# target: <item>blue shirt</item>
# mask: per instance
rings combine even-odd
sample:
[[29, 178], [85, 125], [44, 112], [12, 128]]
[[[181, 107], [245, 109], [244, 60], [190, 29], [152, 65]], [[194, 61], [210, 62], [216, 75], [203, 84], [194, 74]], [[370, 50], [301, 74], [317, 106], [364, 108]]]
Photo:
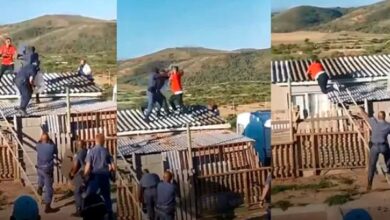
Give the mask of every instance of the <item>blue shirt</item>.
[[24, 83], [28, 82], [29, 78], [34, 75], [35, 71], [34, 66], [30, 64], [26, 64], [18, 71], [16, 73], [15, 81], [18, 81], [20, 83]]
[[39, 143], [36, 145], [37, 153], [37, 164], [38, 168], [46, 169], [53, 169], [54, 167], [54, 161], [55, 155], [58, 155], [58, 151], [56, 146], [55, 144], [47, 143]]
[[173, 207], [176, 205], [176, 199], [175, 201], [176, 195], [176, 186], [173, 184], [165, 182], [160, 182], [157, 187], [157, 204], [158, 206]]
[[390, 133], [390, 124], [387, 122], [383, 120], [378, 120], [374, 118], [370, 118], [369, 121], [369, 123], [372, 128], [371, 142], [374, 144], [384, 144], [388, 142], [387, 139], [387, 137]]
[[149, 74], [148, 83], [148, 91], [154, 93], [155, 93], [156, 89], [156, 79], [157, 79], [159, 74], [157, 73], [151, 73]]
[[160, 178], [156, 174], [152, 173], [145, 173], [141, 178], [140, 183], [141, 187], [145, 188], [156, 187], [159, 182], [160, 182]]
[[91, 149], [88, 152], [85, 159], [86, 163], [90, 163], [91, 167], [91, 173], [94, 174], [109, 174], [109, 164], [113, 163], [112, 162], [112, 159], [107, 149], [100, 145], [96, 145]]
[[83, 171], [85, 164], [85, 162], [87, 154], [87, 150], [86, 149], [82, 149], [78, 151], [76, 155], [75, 160], [79, 168], [79, 173]]

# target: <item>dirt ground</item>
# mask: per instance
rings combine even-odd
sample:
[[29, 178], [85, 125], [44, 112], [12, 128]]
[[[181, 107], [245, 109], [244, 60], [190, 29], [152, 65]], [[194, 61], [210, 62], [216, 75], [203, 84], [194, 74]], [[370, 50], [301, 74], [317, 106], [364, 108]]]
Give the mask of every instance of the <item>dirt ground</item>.
[[[54, 201], [52, 207], [59, 210], [58, 212], [47, 214], [44, 213], [43, 209], [43, 205], [40, 206], [40, 214], [42, 220], [75, 220], [81, 218], [77, 218], [70, 216], [75, 210], [73, 195], [70, 190], [72, 186], [57, 186], [55, 188]], [[0, 183], [0, 219], [9, 219], [12, 212], [13, 203], [16, 198], [21, 195], [33, 195], [32, 191], [27, 187], [23, 187], [19, 182], [5, 181]], [[114, 198], [114, 209], [116, 200]]]
[[[373, 190], [369, 192], [366, 191], [366, 172], [363, 168], [358, 170], [353, 170], [320, 176], [293, 179], [289, 180], [277, 180], [273, 181], [272, 207], [272, 219], [281, 220], [304, 220], [308, 219], [329, 220], [337, 220], [354, 208], [362, 208], [369, 212], [373, 219], [387, 219], [390, 212], [390, 187], [386, 182], [383, 176], [375, 175], [373, 186]], [[298, 187], [283, 191], [283, 187], [294, 185]]]
[[220, 115], [225, 118], [228, 116], [233, 114], [234, 115], [245, 112], [252, 112], [262, 110], [270, 110], [271, 107], [270, 102], [262, 102], [260, 103], [255, 103], [243, 105], [236, 106], [236, 107], [229, 105], [221, 106], [219, 107]]

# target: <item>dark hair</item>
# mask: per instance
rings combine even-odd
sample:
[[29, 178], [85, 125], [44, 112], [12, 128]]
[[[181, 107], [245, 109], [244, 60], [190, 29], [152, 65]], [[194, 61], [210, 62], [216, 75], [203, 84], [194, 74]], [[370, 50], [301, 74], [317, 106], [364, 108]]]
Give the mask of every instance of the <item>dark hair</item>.
[[31, 49], [32, 52], [35, 52], [36, 49], [35, 46], [32, 46]]
[[172, 67], [175, 71], [179, 71], [179, 67], [178, 66], [174, 66]]
[[155, 66], [154, 71], [155, 73], [159, 73], [160, 72], [160, 68], [156, 67]]

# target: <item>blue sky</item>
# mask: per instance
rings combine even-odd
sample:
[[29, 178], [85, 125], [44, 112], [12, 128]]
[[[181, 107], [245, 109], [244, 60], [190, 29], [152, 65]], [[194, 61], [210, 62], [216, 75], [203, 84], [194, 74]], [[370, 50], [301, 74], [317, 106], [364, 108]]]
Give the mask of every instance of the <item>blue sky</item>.
[[160, 0], [118, 0], [118, 35], [118, 59], [132, 58], [142, 56], [166, 48], [190, 46], [193, 47], [202, 47], [226, 50], [232, 50], [242, 48], [270, 48], [270, 4], [271, 0]]
[[327, 0], [323, 1], [317, 0], [272, 0], [272, 9], [273, 11], [278, 10], [283, 10], [298, 6], [304, 5], [308, 5], [322, 7], [353, 7], [367, 5], [375, 3], [380, 1], [382, 0], [346, 0], [348, 1], [342, 0]]
[[[5, 24], [14, 23], [26, 20], [48, 14], [65, 14], [78, 15], [109, 20], [116, 19], [116, 13], [117, 9], [116, 0], [8, 0], [6, 4], [2, 3], [1, 9], [0, 24]], [[5, 4], [8, 7], [4, 8]]]

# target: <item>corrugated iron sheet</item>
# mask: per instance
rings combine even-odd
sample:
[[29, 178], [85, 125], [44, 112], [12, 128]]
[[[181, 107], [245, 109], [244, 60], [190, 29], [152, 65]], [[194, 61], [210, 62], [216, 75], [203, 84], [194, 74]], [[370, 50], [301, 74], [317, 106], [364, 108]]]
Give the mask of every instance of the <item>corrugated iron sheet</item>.
[[339, 92], [337, 91], [332, 91], [328, 93], [328, 97], [333, 103], [338, 103], [336, 93], [338, 93], [340, 98], [343, 102], [351, 103], [352, 101], [346, 89], [348, 89], [356, 102], [362, 102], [366, 99], [369, 101], [390, 100], [390, 91], [387, 91], [387, 81], [378, 81], [376, 82], [364, 83], [343, 84]]
[[[347, 56], [335, 58], [328, 58], [320, 60], [330, 78], [362, 78], [386, 76], [390, 73], [390, 55], [372, 55], [368, 56]], [[272, 61], [272, 66], [271, 75], [272, 83], [284, 83], [288, 81], [288, 77], [290, 74], [292, 82], [298, 82], [311, 81], [306, 75], [307, 68], [310, 64], [310, 60], [284, 60], [280, 61]]]
[[[50, 95], [54, 95], [66, 94], [66, 87], [69, 87], [71, 95], [72, 94], [99, 93], [103, 91], [91, 81], [84, 76], [80, 76], [76, 73], [42, 73], [43, 77], [45, 81], [46, 89], [42, 94]], [[7, 99], [7, 96], [13, 96], [17, 95], [17, 89], [13, 83], [15, 75], [13, 74], [5, 74], [0, 82], [0, 95]]]
[[[70, 102], [71, 106], [71, 111], [72, 113], [96, 111], [115, 111], [117, 107], [116, 102], [110, 101], [102, 101], [98, 99], [76, 98], [72, 98]], [[53, 101], [46, 102], [39, 104], [31, 103], [27, 109], [27, 113], [31, 116], [56, 115], [66, 114], [67, 107], [65, 98]], [[19, 103], [14, 103], [0, 102], [0, 107], [4, 113], [6, 117], [13, 117], [17, 112], [15, 109], [16, 106], [19, 106]]]
[[145, 120], [144, 114], [141, 110], [137, 109], [132, 109], [122, 110], [118, 111], [118, 132], [141, 131], [152, 131], [159, 132], [165, 129], [181, 128], [185, 128], [188, 123], [192, 127], [204, 126], [213, 125], [226, 125], [226, 122], [221, 118], [203, 106], [190, 106], [188, 113], [179, 115], [175, 114], [171, 115], [158, 117], [154, 111], [150, 117], [150, 121], [148, 124]]
[[[118, 138], [118, 150], [125, 156], [131, 155], [132, 153], [139, 154], [143, 154], [163, 152], [175, 150], [182, 150], [187, 148], [187, 134], [182, 132], [182, 133], [159, 134], [157, 135], [147, 135], [128, 137], [122, 137]], [[192, 146], [194, 148], [233, 144], [250, 142], [255, 141], [242, 135], [237, 134], [229, 131], [205, 131], [201, 132], [191, 132]]]

